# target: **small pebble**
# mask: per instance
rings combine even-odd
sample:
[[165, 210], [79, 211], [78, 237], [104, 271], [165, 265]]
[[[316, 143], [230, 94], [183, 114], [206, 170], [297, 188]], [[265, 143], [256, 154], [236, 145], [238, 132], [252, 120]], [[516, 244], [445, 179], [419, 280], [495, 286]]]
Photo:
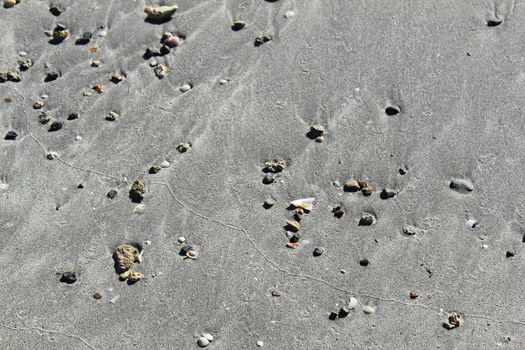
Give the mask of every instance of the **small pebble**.
[[263, 44], [268, 42], [272, 40], [272, 36], [267, 34], [263, 35], [260, 35], [255, 38], [254, 45], [257, 47], [261, 46]]
[[389, 116], [393, 116], [399, 114], [401, 110], [398, 106], [392, 105], [394, 106], [388, 106], [385, 110], [385, 114]]
[[221, 79], [220, 81], [219, 79], [219, 83], [220, 85], [224, 85], [228, 84], [229, 80], [225, 79]]
[[167, 75], [168, 71], [168, 67], [162, 64], [157, 64], [159, 65], [155, 66], [154, 71], [155, 75], [160, 79], [162, 79]]
[[44, 82], [50, 82], [55, 80], [59, 78], [60, 76], [60, 72], [56, 71], [52, 71], [48, 72], [44, 80]]
[[178, 47], [179, 46], [183, 43], [183, 39], [178, 36], [174, 35], [172, 35], [168, 37], [163, 41], [163, 44], [170, 48]]
[[50, 13], [55, 16], [60, 16], [64, 11], [61, 7], [57, 6], [53, 6], [49, 8]]
[[287, 228], [289, 231], [296, 232], [301, 228], [301, 224], [296, 220], [288, 220], [287, 223]]
[[336, 218], [342, 218], [346, 212], [346, 209], [342, 206], [337, 206], [332, 209], [332, 212]]
[[54, 121], [50, 126], [48, 130], [50, 132], [54, 132], [59, 130], [62, 129], [63, 125], [63, 122], [59, 121]]
[[374, 307], [368, 305], [364, 305], [366, 306], [363, 306], [363, 312], [366, 314], [372, 314], [376, 312], [374, 311], [376, 311]]
[[102, 294], [98, 292], [96, 292], [93, 296], [94, 298], [98, 300], [102, 298]]
[[28, 53], [25, 51], [19, 51], [19, 53], [18, 53], [20, 57], [24, 57], [28, 56]]
[[150, 175], [151, 174], [155, 174], [158, 173], [161, 169], [161, 167], [157, 165], [154, 165], [150, 167], [148, 171]]
[[208, 339], [204, 337], [200, 337], [197, 342], [197, 344], [198, 346], [203, 348], [208, 346], [210, 343]]
[[285, 12], [284, 15], [285, 18], [291, 18], [295, 16], [295, 12], [290, 10], [289, 10]]
[[376, 218], [374, 214], [366, 212], [364, 213], [363, 213], [360, 219], [359, 224], [361, 226], [366, 226], [374, 224], [376, 222]]
[[270, 174], [266, 174], [263, 179], [262, 181], [264, 185], [265, 183], [266, 185], [271, 184], [275, 182], [275, 180], [274, 176]]
[[202, 337], [206, 338], [209, 342], [213, 342], [214, 338], [212, 334], [208, 333], [204, 333], [203, 332]]
[[358, 300], [354, 297], [350, 297], [349, 304], [348, 302], [347, 306], [349, 309], [354, 309], [358, 304]]
[[82, 140], [82, 136], [78, 135], [76, 135], [75, 138], [76, 141], [81, 141]]
[[359, 263], [360, 265], [365, 267], [369, 265], [369, 260], [365, 258], [359, 261]]
[[192, 87], [190, 84], [184, 83], [186, 84], [181, 85], [179, 89], [180, 91], [184, 93], [185, 92], [189, 91], [193, 88]]
[[450, 182], [449, 187], [459, 193], [464, 194], [471, 192], [475, 189], [473, 184], [470, 180], [464, 179], [454, 179]]
[[119, 117], [119, 115], [115, 112], [111, 111], [106, 114], [105, 119], [108, 121], [116, 121]]
[[264, 202], [263, 207], [266, 209], [268, 209], [272, 207], [276, 204], [275, 200], [271, 197], [268, 197]]
[[374, 189], [370, 186], [366, 186], [362, 188], [361, 191], [364, 196], [369, 196], [373, 193]]
[[17, 2], [15, 1], [17, 0], [5, 0], [3, 1], [4, 5], [5, 8], [9, 8], [15, 6]]
[[166, 160], [162, 161], [160, 164], [161, 168], [168, 168], [170, 165], [170, 163]]
[[262, 341], [257, 341], [256, 344], [258, 347], [263, 347], [264, 346], [264, 342]]
[[116, 74], [117, 75], [113, 75], [110, 77], [110, 81], [115, 84], [117, 84], [121, 82], [124, 78], [122, 75]]
[[42, 94], [40, 97], [40, 98], [45, 100], [46, 99], [49, 97], [47, 94]]
[[419, 293], [418, 295], [417, 291], [410, 291], [409, 295], [411, 299], [415, 299], [419, 297]]
[[191, 149], [192, 145], [191, 143], [180, 143], [176, 148], [176, 150], [180, 153], [184, 153]]
[[417, 232], [418, 231], [416, 227], [409, 225], [405, 225], [402, 230], [405, 235], [415, 235]]
[[112, 189], [113, 190], [108, 191], [107, 196], [108, 198], [113, 199], [117, 196], [118, 192], [116, 190]]
[[468, 219], [470, 220], [467, 220], [465, 224], [468, 229], [472, 229], [476, 228], [476, 227], [479, 223], [479, 222], [473, 219]]
[[39, 100], [34, 102], [33, 107], [35, 109], [39, 109], [43, 108], [45, 104], [44, 101]]
[[59, 281], [67, 284], [72, 284], [76, 282], [77, 281], [76, 274], [73, 272], [66, 272], [64, 273], [63, 273]]
[[316, 257], [320, 256], [325, 252], [325, 248], [323, 247], [316, 247], [313, 252], [313, 255]]
[[120, 295], [118, 295], [114, 297], [110, 300], [110, 303], [115, 304], [120, 297]]
[[487, 244], [483, 244], [482, 247], [482, 249], [488, 249], [488, 245]]
[[4, 140], [10, 140], [12, 141], [16, 140], [16, 139], [18, 135], [15, 131], [8, 131], [4, 137]]
[[102, 30], [100, 31], [96, 34], [100, 37], [105, 37], [107, 36], [107, 32], [106, 30]]
[[75, 112], [71, 113], [70, 113], [67, 119], [68, 120], [75, 120], [79, 118], [79, 114]]
[[239, 31], [246, 27], [246, 22], [241, 20], [237, 20], [235, 21], [234, 21], [231, 27], [232, 30], [235, 31]]
[[91, 66], [94, 67], [100, 67], [102, 64], [103, 63], [99, 60], [95, 60], [91, 62]]
[[102, 94], [104, 91], [104, 89], [102, 85], [96, 84], [98, 85], [93, 86], [92, 89], [99, 94]]
[[513, 251], [510, 251], [510, 250], [506, 252], [506, 257], [508, 258], [513, 257], [517, 254]]
[[60, 157], [60, 154], [58, 152], [54, 151], [49, 151], [46, 156], [46, 157], [48, 160], [52, 160], [56, 159]]
[[274, 297], [279, 297], [281, 296], [281, 292], [278, 289], [274, 288], [271, 291], [271, 295]]
[[93, 33], [89, 32], [84, 32], [80, 37], [79, 36], [75, 42], [76, 45], [86, 45], [89, 43], [93, 36]]
[[384, 200], [395, 197], [397, 194], [397, 192], [393, 190], [384, 188], [386, 189], [383, 189], [380, 194], [380, 198]]
[[184, 243], [186, 240], [186, 238], [181, 236], [181, 237], [178, 238], [178, 242], [180, 243]]
[[361, 186], [359, 184], [357, 180], [351, 179], [349, 180], [347, 180], [344, 184], [344, 190], [347, 191], [352, 192], [356, 192], [361, 190]]

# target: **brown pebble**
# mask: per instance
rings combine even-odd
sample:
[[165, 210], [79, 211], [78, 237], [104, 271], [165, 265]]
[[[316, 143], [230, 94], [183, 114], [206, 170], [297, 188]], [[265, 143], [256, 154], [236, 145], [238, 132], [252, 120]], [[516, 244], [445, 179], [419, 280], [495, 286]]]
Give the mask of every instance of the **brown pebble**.
[[374, 190], [371, 186], [367, 186], [361, 189], [362, 194], [366, 196], [370, 196], [374, 191]]
[[346, 209], [342, 206], [337, 206], [333, 208], [332, 211], [335, 217], [340, 218], [346, 213]]
[[291, 249], [297, 249], [299, 247], [299, 243], [297, 242], [290, 242], [286, 244], [286, 248], [287, 247]]
[[130, 197], [135, 201], [141, 202], [144, 197], [146, 190], [144, 183], [138, 180], [136, 180], [132, 185], [130, 191]]
[[102, 298], [102, 294], [98, 292], [96, 292], [93, 296], [94, 298], [98, 300]]
[[45, 103], [43, 101], [39, 100], [34, 102], [33, 107], [35, 109], [40, 109], [44, 107]]
[[361, 190], [361, 187], [357, 181], [353, 179], [349, 179], [351, 180], [347, 180], [344, 184], [344, 190], [354, 192]]
[[12, 99], [8, 97], [6, 97], [5, 99], [4, 97], [4, 102], [7, 103], [11, 103], [12, 101]]
[[99, 94], [102, 94], [104, 92], [104, 88], [100, 85], [96, 85], [92, 87], [93, 90]]
[[48, 160], [52, 160], [56, 159], [60, 157], [60, 154], [59, 153], [54, 151], [49, 151], [51, 152], [48, 152], [46, 156]]
[[419, 297], [419, 293], [418, 295], [417, 291], [410, 291], [410, 293], [409, 294], [411, 299], [415, 299]]

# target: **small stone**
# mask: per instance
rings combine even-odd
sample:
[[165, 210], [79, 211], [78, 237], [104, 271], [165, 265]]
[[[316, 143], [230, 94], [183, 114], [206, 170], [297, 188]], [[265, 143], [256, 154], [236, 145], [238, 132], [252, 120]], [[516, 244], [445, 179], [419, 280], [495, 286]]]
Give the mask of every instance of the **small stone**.
[[186, 240], [186, 238], [181, 236], [182, 237], [180, 237], [177, 239], [179, 243], [184, 243]]
[[346, 209], [344, 207], [340, 206], [337, 206], [333, 208], [332, 211], [335, 217], [339, 218], [343, 217], [346, 212]]
[[506, 252], [506, 257], [509, 258], [513, 257], [517, 254], [513, 251], [510, 251], [510, 250]]
[[264, 185], [265, 183], [266, 185], [271, 184], [275, 182], [275, 180], [274, 176], [270, 174], [266, 174], [263, 179], [262, 181]]
[[202, 348], [206, 347], [210, 344], [209, 340], [204, 337], [200, 337], [197, 342], [197, 345]]
[[118, 300], [120, 297], [120, 295], [118, 295], [114, 297], [110, 300], [110, 303], [115, 304]]
[[338, 314], [339, 319], [340, 318], [344, 318], [348, 316], [351, 310], [348, 307], [344, 306], [342, 306]]
[[141, 261], [141, 254], [138, 249], [134, 246], [127, 244], [122, 244], [117, 247], [114, 252], [113, 257], [116, 263], [116, 271], [121, 275], [121, 279], [125, 279], [129, 278], [132, 271], [131, 270], [135, 263]]
[[323, 247], [316, 247], [313, 252], [313, 255], [316, 257], [320, 256], [325, 252], [325, 248]]
[[402, 230], [405, 235], [415, 235], [418, 231], [416, 227], [409, 225], [405, 225]]
[[64, 9], [58, 6], [53, 6], [49, 8], [50, 13], [55, 16], [60, 16], [64, 11]]
[[411, 299], [415, 299], [419, 297], [419, 293], [418, 295], [417, 291], [410, 291], [409, 295]]
[[121, 82], [124, 78], [122, 75], [116, 74], [117, 75], [112, 75], [110, 79], [110, 81], [114, 83], [115, 84], [117, 84]]
[[228, 84], [229, 80], [227, 79], [220, 79], [219, 82], [220, 85], [224, 85]]
[[374, 189], [370, 186], [366, 186], [362, 188], [361, 191], [364, 196], [369, 196], [373, 193]]
[[28, 56], [28, 53], [27, 52], [22, 50], [23, 51], [19, 51], [18, 53], [20, 57], [24, 57]]
[[58, 152], [54, 151], [49, 151], [51, 152], [48, 152], [46, 156], [48, 160], [52, 160], [56, 159], [60, 157], [60, 154]]
[[264, 346], [264, 342], [262, 341], [257, 341], [256, 344], [258, 347], [263, 347]]
[[70, 113], [67, 119], [68, 120], [75, 120], [79, 118], [79, 114], [75, 112], [71, 113]]
[[320, 143], [324, 142], [324, 138], [323, 136], [319, 136], [315, 138], [315, 142]]
[[119, 115], [115, 112], [111, 111], [106, 114], [105, 119], [108, 121], [116, 121], [119, 117]]
[[301, 225], [298, 221], [294, 220], [288, 220], [286, 225], [288, 230], [292, 232], [296, 232], [300, 230]]
[[102, 85], [96, 84], [98, 85], [93, 86], [92, 89], [99, 94], [102, 94], [104, 91], [104, 89]]
[[77, 281], [76, 274], [73, 272], [66, 272], [64, 273], [63, 273], [59, 281], [67, 284], [72, 284], [76, 282]]
[[400, 107], [396, 106], [397, 105], [394, 105], [386, 107], [385, 112], [385, 114], [389, 116], [393, 116], [399, 114], [401, 111]]
[[495, 27], [500, 25], [503, 21], [504, 20], [498, 19], [492, 19], [487, 21], [487, 26], [490, 27]]
[[27, 70], [32, 67], [33, 63], [32, 59], [28, 57], [23, 58], [18, 60], [19, 68], [19, 69], [23, 71]]
[[149, 64], [151, 68], [152, 67], [156, 67], [159, 63], [159, 61], [155, 59], [154, 59], [152, 60], [151, 60]]
[[76, 45], [86, 45], [89, 43], [93, 36], [93, 33], [89, 32], [84, 32], [80, 37], [79, 36], [75, 42]]
[[166, 45], [162, 45], [160, 49], [160, 54], [162, 55], [166, 55], [170, 53], [171, 49], [170, 47]]
[[38, 100], [34, 102], [33, 107], [35, 109], [39, 109], [43, 108], [45, 104], [44, 101]]
[[132, 185], [130, 191], [130, 198], [134, 201], [139, 202], [143, 200], [145, 195], [146, 189], [144, 183], [138, 180], [136, 180]]
[[141, 273], [136, 271], [131, 271], [128, 277], [128, 280], [132, 282], [136, 282], [142, 279], [145, 276]]
[[50, 126], [48, 130], [50, 132], [54, 132], [59, 130], [62, 129], [63, 125], [63, 122], [59, 121], [54, 121]]
[[235, 21], [234, 21], [231, 27], [232, 30], [235, 31], [239, 31], [246, 27], [246, 22], [242, 20], [237, 20]]
[[479, 223], [478, 221], [473, 219], [468, 219], [470, 220], [467, 220], [465, 224], [468, 229], [472, 229], [476, 228]]
[[4, 137], [4, 140], [10, 140], [12, 141], [16, 140], [16, 139], [18, 135], [15, 131], [8, 131]]
[[178, 47], [179, 46], [183, 43], [183, 39], [178, 36], [174, 35], [170, 35], [172, 36], [167, 37], [163, 42], [164, 45], [170, 48]]
[[209, 342], [213, 342], [214, 338], [212, 334], [208, 333], [204, 333], [203, 332], [202, 337], [206, 338]]
[[91, 66], [94, 67], [100, 67], [102, 64], [103, 63], [99, 60], [94, 60], [91, 62]]
[[296, 243], [292, 242], [290, 242], [286, 244], [286, 247], [292, 249], [297, 249], [299, 247], [299, 243], [295, 242]]
[[189, 91], [193, 88], [192, 87], [190, 84], [184, 83], [186, 84], [181, 85], [179, 89], [180, 91], [184, 93]]
[[322, 125], [318, 124], [313, 124], [315, 125], [310, 126], [310, 135], [311, 133], [314, 139], [323, 135], [325, 131], [325, 129]]
[[171, 165], [170, 164], [167, 160], [165, 160], [161, 162], [160, 165], [161, 168], [167, 168]]
[[264, 202], [263, 207], [266, 209], [268, 209], [272, 207], [276, 204], [276, 202], [272, 197], [268, 197]]
[[347, 180], [344, 184], [344, 190], [347, 191], [352, 192], [356, 192], [361, 190], [361, 188], [357, 180], [351, 179], [352, 180]]
[[193, 250], [191, 250], [186, 253], [186, 257], [192, 259], [196, 259], [198, 256], [198, 252]]
[[369, 260], [365, 258], [359, 261], [359, 263], [360, 265], [365, 267], [369, 265]]
[[6, 8], [10, 8], [16, 5], [16, 0], [4, 0], [3, 3], [4, 3], [4, 7]]
[[285, 12], [284, 15], [285, 18], [291, 18], [295, 16], [295, 12], [290, 10], [289, 10]]
[[474, 186], [470, 180], [464, 179], [454, 179], [450, 182], [449, 187], [459, 193], [464, 194], [471, 192], [474, 190]]
[[53, 31], [52, 33], [53, 41], [54, 42], [58, 44], [65, 40], [69, 35], [69, 31], [67, 27], [63, 24], [61, 23], [57, 23], [57, 25]]
[[358, 300], [354, 297], [350, 297], [350, 299], [347, 305], [347, 308], [351, 309], [355, 309], [356, 308], [358, 304]]
[[194, 251], [197, 249], [191, 244], [185, 244], [181, 247], [179, 255], [185, 255], [190, 251]]
[[117, 196], [118, 192], [116, 190], [112, 189], [113, 190], [108, 191], [107, 196], [108, 198], [113, 199]]
[[102, 298], [102, 294], [98, 292], [97, 292], [93, 295], [94, 299], [96, 299], [98, 300]]
[[374, 214], [368, 212], [364, 212], [361, 217], [359, 223], [360, 226], [366, 226], [370, 225], [375, 224], [376, 220], [376, 218]]
[[278, 173], [283, 171], [287, 166], [287, 162], [284, 160], [268, 160], [270, 161], [266, 161], [263, 168], [263, 172]]
[[407, 174], [408, 170], [406, 166], [404, 166], [399, 169], [399, 173], [400, 175], [404, 175]]
[[271, 291], [271, 295], [274, 297], [279, 297], [281, 296], [281, 292], [278, 289], [274, 288]]
[[162, 64], [158, 64], [154, 69], [154, 72], [156, 76], [160, 79], [162, 79], [167, 75], [168, 71], [168, 67]]
[[106, 37], [107, 35], [107, 30], [100, 30], [97, 34], [97, 36], [102, 37]]
[[143, 11], [147, 14], [147, 19], [153, 21], [162, 21], [170, 19], [173, 14], [177, 11], [178, 7], [178, 6], [173, 5], [175, 6], [162, 6], [158, 7], [146, 6]]
[[293, 234], [290, 238], [290, 242], [293, 243], [297, 243], [299, 242], [302, 235], [299, 233], [297, 232]]
[[192, 147], [191, 143], [180, 143], [176, 148], [176, 150], [180, 153], [184, 153], [188, 151]]
[[380, 194], [380, 198], [384, 200], [395, 197], [397, 194], [397, 192], [393, 190], [384, 188], [386, 189], [383, 189]]
[[83, 96], [92, 96], [93, 94], [91, 90], [87, 90], [83, 92]]
[[369, 305], [365, 305], [364, 307], [363, 305], [363, 312], [366, 314], [372, 314], [376, 312], [375, 308]]
[[149, 168], [149, 174], [154, 174], [158, 173], [161, 169], [161, 167], [156, 165], [154, 165]]
[[79, 189], [83, 189], [84, 187], [84, 185], [82, 184], [80, 184], [76, 187]]
[[5, 81], [20, 82], [21, 80], [21, 75], [19, 71], [17, 70], [13, 70], [11, 71], [7, 71], [9, 72], [5, 73], [5, 79], [2, 77], [0, 80], [1, 81]]
[[75, 136], [75, 141], [81, 141], [82, 140], [82, 136], [78, 135]]
[[450, 330], [461, 326], [463, 321], [462, 320], [461, 315], [455, 312], [453, 312], [443, 324], [443, 327], [447, 329], [448, 330]]
[[333, 187], [341, 187], [341, 185], [340, 181], [336, 180], [331, 183], [335, 186]]
[[272, 36], [267, 34], [263, 35], [260, 35], [255, 38], [254, 45], [257, 47], [261, 46], [263, 44], [268, 42], [272, 40]]

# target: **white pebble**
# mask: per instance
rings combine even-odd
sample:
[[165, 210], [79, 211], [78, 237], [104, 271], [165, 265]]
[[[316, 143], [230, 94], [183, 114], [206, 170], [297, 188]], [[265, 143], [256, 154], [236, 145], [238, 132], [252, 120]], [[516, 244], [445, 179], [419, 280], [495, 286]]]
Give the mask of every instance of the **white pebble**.
[[182, 85], [181, 85], [179, 89], [183, 93], [188, 91], [192, 89], [191, 85], [190, 85], [186, 83]]
[[197, 344], [198, 346], [203, 348], [208, 346], [210, 343], [208, 339], [204, 337], [200, 337], [197, 342]]
[[165, 160], [161, 162], [160, 165], [162, 168], [168, 168], [170, 165], [171, 164], [167, 161]]
[[75, 138], [76, 141], [81, 141], [82, 139], [83, 138], [79, 135], [76, 135]]
[[289, 10], [285, 12], [284, 17], [286, 18], [290, 18], [295, 16], [295, 12], [290, 10]]
[[221, 79], [220, 81], [219, 79], [219, 84], [222, 85], [224, 85], [228, 83], [228, 80], [226, 79]]
[[100, 37], [105, 37], [107, 35], [107, 31], [103, 30], [99, 31], [97, 35]]
[[116, 302], [120, 297], [120, 295], [118, 295], [114, 297], [110, 300], [110, 303], [114, 303], [112, 304], [116, 303]]
[[204, 333], [203, 332], [202, 337], [206, 338], [209, 342], [211, 342], [215, 339], [214, 338], [210, 333]]
[[264, 345], [263, 341], [257, 341], [256, 345], [259, 347], [263, 347]]
[[466, 221], [466, 227], [470, 229], [474, 229], [478, 224], [479, 222], [473, 219], [470, 219]]
[[144, 211], [146, 206], [144, 205], [146, 204], [139, 204], [133, 209], [133, 213], [139, 213], [139, 214], [143, 212]]
[[351, 297], [349, 302], [347, 306], [349, 309], [353, 309], [358, 305], [358, 301], [355, 297]]
[[39, 97], [42, 99], [47, 99], [49, 96], [46, 94], [44, 94]]
[[372, 314], [376, 312], [374, 311], [376, 311], [374, 307], [368, 305], [364, 305], [366, 306], [363, 306], [363, 312], [366, 314]]
[[185, 237], [182, 237], [182, 236], [178, 238], [178, 242], [180, 243], [184, 243], [186, 241]]
[[25, 57], [29, 54], [25, 51], [19, 51], [19, 56], [24, 57]]
[[151, 241], [150, 240], [146, 240], [145, 243], [146, 245], [150, 245], [151, 243]]
[[487, 244], [483, 244], [482, 247], [483, 249], [487, 249], [488, 247], [488, 245]]

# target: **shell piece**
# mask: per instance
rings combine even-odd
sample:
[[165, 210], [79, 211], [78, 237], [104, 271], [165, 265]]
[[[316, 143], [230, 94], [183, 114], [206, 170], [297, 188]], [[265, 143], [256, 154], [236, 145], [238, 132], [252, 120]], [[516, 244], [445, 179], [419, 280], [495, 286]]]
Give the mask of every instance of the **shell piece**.
[[468, 219], [470, 220], [467, 220], [465, 224], [468, 229], [472, 229], [476, 228], [476, 227], [479, 223], [478, 221], [473, 219]]
[[364, 307], [363, 305], [363, 312], [366, 314], [372, 314], [376, 312], [375, 308], [369, 305], [365, 305]]
[[144, 11], [147, 15], [147, 19], [152, 20], [165, 20], [169, 18], [178, 10], [178, 6], [174, 5], [175, 6], [163, 6], [157, 7], [145, 6]]
[[352, 309], [353, 309], [358, 305], [358, 301], [355, 297], [351, 297], [349, 303], [347, 304], [347, 308]]
[[301, 208], [305, 210], [310, 211], [313, 209], [313, 204], [315, 200], [315, 198], [306, 198], [304, 199], [300, 199], [294, 200], [290, 202], [290, 205], [296, 208]]

